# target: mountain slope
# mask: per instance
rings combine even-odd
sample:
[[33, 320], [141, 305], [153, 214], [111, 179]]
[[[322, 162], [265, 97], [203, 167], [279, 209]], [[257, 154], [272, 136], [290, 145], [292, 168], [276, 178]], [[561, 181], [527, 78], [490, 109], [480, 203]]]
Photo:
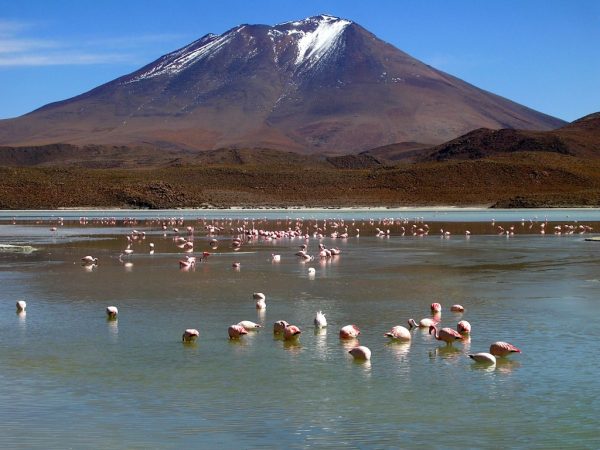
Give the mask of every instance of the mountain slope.
[[547, 130], [561, 126], [563, 122], [482, 90], [424, 64], [381, 40], [354, 22], [323, 15], [271, 27], [264, 25], [240, 25], [220, 35], [210, 34], [131, 73], [76, 97], [48, 105], [19, 118], [0, 121], [0, 145], [38, 145], [59, 142], [81, 145], [147, 145], [169, 149], [206, 150], [227, 147], [264, 147], [315, 153], [350, 153], [401, 141], [441, 143], [479, 127]]
[[421, 160], [476, 159], [491, 157], [506, 153], [525, 152], [548, 152], [585, 158], [600, 158], [600, 113], [595, 113], [584, 117], [556, 130], [548, 131], [530, 131], [507, 129], [496, 130], [484, 129], [478, 129], [438, 146], [425, 150], [421, 150]]

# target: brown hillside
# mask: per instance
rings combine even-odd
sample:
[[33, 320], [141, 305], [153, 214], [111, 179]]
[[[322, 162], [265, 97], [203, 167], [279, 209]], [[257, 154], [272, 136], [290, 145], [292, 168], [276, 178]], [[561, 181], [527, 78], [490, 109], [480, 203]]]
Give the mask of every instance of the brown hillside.
[[471, 132], [445, 143], [422, 152], [421, 160], [474, 159], [488, 158], [499, 154], [521, 152], [547, 152], [586, 158], [600, 158], [600, 113], [595, 113], [575, 121], [559, 129], [548, 131], [530, 131], [507, 129], [498, 130], [480, 129]]

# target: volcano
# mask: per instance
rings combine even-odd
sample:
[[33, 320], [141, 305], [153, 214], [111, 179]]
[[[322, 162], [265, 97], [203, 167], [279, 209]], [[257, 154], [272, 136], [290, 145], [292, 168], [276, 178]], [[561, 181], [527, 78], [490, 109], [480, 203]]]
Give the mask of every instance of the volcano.
[[563, 126], [564, 122], [483, 90], [423, 63], [385, 42], [352, 21], [327, 15], [274, 25], [240, 25], [220, 35], [209, 34], [133, 72], [76, 97], [44, 106], [21, 117], [0, 121], [0, 146], [45, 145], [50, 143], [147, 146], [172, 150], [198, 151], [225, 148], [269, 148], [311, 154], [349, 154], [397, 142], [439, 144], [478, 128], [499, 129], [548, 130]]

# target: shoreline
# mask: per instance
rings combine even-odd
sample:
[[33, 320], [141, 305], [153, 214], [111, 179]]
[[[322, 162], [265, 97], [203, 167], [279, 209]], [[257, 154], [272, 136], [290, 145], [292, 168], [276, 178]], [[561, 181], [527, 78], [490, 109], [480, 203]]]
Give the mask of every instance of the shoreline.
[[329, 211], [352, 212], [366, 211], [371, 212], [383, 212], [387, 211], [408, 212], [412, 211], [431, 212], [445, 212], [449, 211], [466, 212], [480, 212], [489, 211], [490, 213], [504, 211], [583, 211], [600, 210], [600, 207], [584, 206], [559, 207], [519, 208], [492, 208], [484, 206], [459, 206], [439, 205], [437, 206], [417, 206], [395, 207], [376, 206], [336, 207], [307, 207], [303, 206], [279, 207], [246, 207], [234, 206], [230, 207], [192, 208], [149, 208], [91, 207], [62, 207], [54, 209], [43, 208], [39, 209], [0, 209], [2, 215], [34, 213], [81, 212], [91, 212], [106, 211], [142, 213], [148, 214], [154, 212], [158, 213], [167, 211], [177, 212], [226, 211], [241, 212], [245, 211], [252, 212], [306, 211], [313, 212]]

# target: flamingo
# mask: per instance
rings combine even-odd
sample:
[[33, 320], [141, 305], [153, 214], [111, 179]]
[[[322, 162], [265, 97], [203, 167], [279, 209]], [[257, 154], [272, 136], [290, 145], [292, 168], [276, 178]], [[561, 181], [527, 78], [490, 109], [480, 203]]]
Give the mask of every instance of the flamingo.
[[281, 256], [278, 254], [272, 254], [271, 257], [272, 261], [275, 262], [280, 262], [281, 260]]
[[83, 256], [85, 257], [81, 258], [82, 263], [87, 265], [88, 264], [97, 264], [99, 259], [89, 255], [87, 256]]
[[241, 266], [240, 262], [233, 262], [232, 264], [232, 268], [237, 269], [239, 269]]
[[261, 310], [265, 310], [267, 305], [266, 306], [266, 302], [264, 298], [262, 298], [256, 301], [256, 309]]
[[355, 325], [347, 325], [343, 327], [339, 330], [339, 335], [341, 339], [352, 339], [357, 338], [360, 333], [360, 332], [359, 328]]
[[496, 363], [496, 357], [493, 355], [489, 353], [483, 352], [479, 352], [481, 353], [471, 354], [467, 355], [477, 363], [495, 365]]
[[118, 308], [115, 306], [109, 306], [106, 308], [106, 312], [109, 319], [113, 320], [117, 318], [118, 314]]
[[462, 334], [470, 334], [471, 330], [471, 326], [469, 322], [465, 320], [462, 320], [458, 322], [457, 327], [457, 331]]
[[240, 322], [237, 325], [244, 327], [247, 331], [259, 331], [257, 330], [262, 326], [258, 324], [248, 320], [245, 320]]
[[409, 331], [409, 330], [402, 326], [398, 325], [399, 326], [394, 326], [391, 330], [385, 333], [384, 336], [386, 336], [395, 340], [410, 341], [411, 339], [411, 335]]
[[432, 313], [439, 313], [442, 311], [442, 307], [440, 303], [432, 303], [430, 308]]
[[310, 276], [314, 276], [316, 272], [317, 271], [313, 268], [312, 267], [308, 268], [308, 275]]
[[17, 312], [24, 312], [26, 309], [26, 305], [27, 307], [26, 301], [22, 300], [20, 300], [16, 302], [16, 308]]
[[443, 341], [447, 343], [447, 345], [451, 345], [456, 340], [461, 340], [465, 337], [456, 331], [450, 328], [443, 328], [438, 332], [436, 325], [431, 325], [429, 328], [429, 334], [432, 334], [432, 330], [434, 333], [434, 337], [438, 340]]
[[498, 341], [490, 345], [490, 353], [497, 357], [505, 357], [513, 353], [521, 353], [521, 350], [509, 343], [501, 341]]
[[284, 332], [285, 328], [289, 326], [289, 325], [286, 321], [282, 320], [281, 320], [274, 322], [273, 330], [275, 334], [279, 334], [283, 332]]
[[301, 332], [300, 328], [294, 325], [288, 325], [284, 330], [284, 339], [287, 340], [293, 340], [298, 338], [301, 333]]
[[461, 313], [465, 311], [465, 309], [462, 305], [456, 304], [454, 305], [452, 305], [450, 309], [453, 312], [459, 312]]
[[195, 329], [186, 329], [183, 334], [182, 337], [182, 341], [185, 342], [194, 342], [197, 338], [199, 335], [199, 331]]
[[323, 328], [327, 326], [327, 321], [324, 314], [320, 311], [318, 311], [314, 320], [314, 324], [316, 328]]
[[422, 328], [428, 328], [433, 325], [437, 325], [438, 322], [434, 319], [426, 318], [421, 319], [419, 323], [417, 324], [415, 320], [411, 318], [411, 319], [408, 320], [409, 328], [411, 329], [415, 327]]
[[349, 351], [349, 352], [353, 357], [356, 360], [362, 360], [367, 361], [371, 359], [371, 351], [368, 347], [364, 346], [357, 346]]
[[243, 335], [249, 334], [248, 333], [248, 332], [243, 326], [239, 325], [235, 324], [237, 325], [233, 325], [229, 326], [228, 330], [228, 334], [230, 339], [238, 339]]
[[264, 293], [256, 292], [254, 293], [253, 294], [253, 299], [256, 300], [265, 300], [266, 298], [265, 294]]
[[193, 257], [187, 256], [186, 259], [179, 260], [179, 265], [180, 269], [189, 269], [195, 267], [196, 259], [197, 258]]

